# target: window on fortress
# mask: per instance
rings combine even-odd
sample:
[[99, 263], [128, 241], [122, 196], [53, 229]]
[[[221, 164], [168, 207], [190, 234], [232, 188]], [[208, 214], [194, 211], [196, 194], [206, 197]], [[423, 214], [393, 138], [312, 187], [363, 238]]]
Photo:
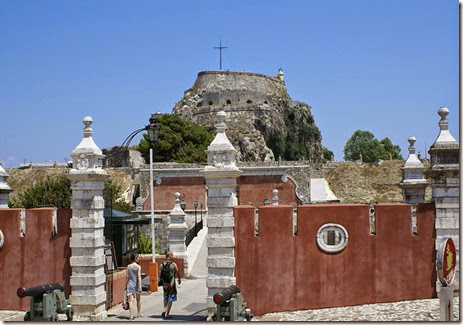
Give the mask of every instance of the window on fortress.
[[208, 104], [211, 105], [214, 103], [211, 101], [209, 101]]
[[253, 102], [251, 100], [247, 100], [247, 103], [250, 104]]
[[317, 232], [317, 244], [321, 250], [330, 253], [336, 253], [342, 251], [346, 247], [348, 240], [348, 235], [346, 229], [342, 226], [338, 224], [324, 224]]
[[266, 104], [268, 104], [268, 102], [266, 101], [263, 102]]
[[231, 100], [227, 100], [226, 103], [227, 104], [231, 104]]

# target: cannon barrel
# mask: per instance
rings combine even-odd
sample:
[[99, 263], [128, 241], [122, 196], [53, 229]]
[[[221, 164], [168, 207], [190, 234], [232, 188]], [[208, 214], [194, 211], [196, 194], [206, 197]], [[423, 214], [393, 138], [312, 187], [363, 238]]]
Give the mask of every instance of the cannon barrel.
[[215, 294], [213, 297], [213, 301], [217, 304], [223, 303], [225, 301], [230, 299], [233, 295], [234, 294], [240, 293], [240, 289], [236, 286], [235, 285], [231, 285], [220, 292]]
[[23, 298], [27, 296], [37, 296], [42, 295], [45, 293], [50, 292], [54, 290], [59, 290], [64, 291], [64, 289], [62, 285], [58, 283], [53, 284], [43, 285], [29, 288], [22, 287], [17, 289], [17, 296], [21, 298]]

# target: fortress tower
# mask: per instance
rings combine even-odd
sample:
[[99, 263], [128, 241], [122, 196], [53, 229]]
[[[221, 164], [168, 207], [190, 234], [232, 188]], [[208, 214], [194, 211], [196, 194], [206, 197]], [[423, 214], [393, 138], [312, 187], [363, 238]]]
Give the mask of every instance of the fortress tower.
[[269, 147], [269, 141], [277, 135], [284, 138], [288, 135], [288, 128], [300, 128], [302, 132], [313, 132], [305, 137], [303, 155], [306, 160], [319, 161], [321, 154], [321, 138], [319, 130], [315, 125], [310, 106], [306, 104], [291, 99], [285, 86], [283, 70], [280, 68], [277, 76], [269, 76], [257, 73], [229, 71], [200, 71], [193, 86], [184, 92], [184, 97], [173, 107], [173, 113], [180, 115], [186, 119], [212, 129], [216, 121], [217, 112], [224, 110], [227, 114], [227, 135], [238, 152], [238, 159], [244, 161], [265, 161], [278, 159]]

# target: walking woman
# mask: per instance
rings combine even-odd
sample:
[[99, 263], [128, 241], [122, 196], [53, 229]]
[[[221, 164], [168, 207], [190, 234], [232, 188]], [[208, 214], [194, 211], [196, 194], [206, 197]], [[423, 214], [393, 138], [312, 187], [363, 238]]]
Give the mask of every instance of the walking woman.
[[134, 319], [132, 311], [133, 306], [134, 296], [137, 302], [137, 309], [138, 313], [137, 317], [142, 317], [141, 308], [141, 294], [142, 290], [141, 285], [141, 268], [139, 264], [138, 266], [139, 255], [134, 253], [130, 256], [131, 263], [127, 268], [127, 294], [129, 306], [130, 320]]

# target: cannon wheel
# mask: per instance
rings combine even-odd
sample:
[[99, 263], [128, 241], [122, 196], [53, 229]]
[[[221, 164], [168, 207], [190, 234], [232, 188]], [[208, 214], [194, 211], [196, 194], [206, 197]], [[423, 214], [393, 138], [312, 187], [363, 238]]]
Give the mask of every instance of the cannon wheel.
[[31, 319], [30, 315], [30, 311], [27, 311], [24, 316], [24, 321], [30, 321], [30, 317]]

